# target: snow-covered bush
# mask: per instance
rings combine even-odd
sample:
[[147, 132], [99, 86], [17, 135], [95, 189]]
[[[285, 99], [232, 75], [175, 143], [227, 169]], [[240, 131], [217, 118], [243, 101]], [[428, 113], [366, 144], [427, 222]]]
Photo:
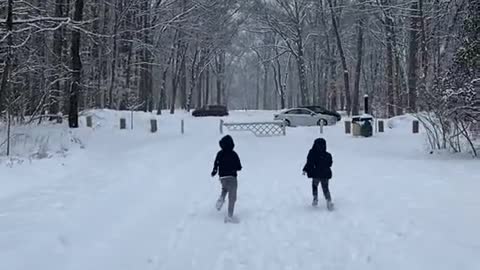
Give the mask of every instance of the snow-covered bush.
[[464, 23], [463, 40], [463, 46], [459, 48], [449, 71], [437, 77], [433, 86], [420, 92], [419, 97], [421, 108], [428, 113], [419, 113], [417, 116], [425, 128], [432, 149], [450, 149], [458, 152], [467, 147], [476, 157], [478, 153], [475, 139], [478, 137], [477, 127], [480, 120], [480, 17], [478, 13], [480, 6], [479, 2], [470, 3], [469, 13]]
[[[67, 127], [66, 125], [59, 125], [48, 122], [40, 124], [16, 124], [11, 126], [10, 143], [10, 156], [12, 157], [36, 159], [41, 159], [48, 158], [54, 155], [64, 155], [75, 145], [82, 147], [81, 143]], [[7, 143], [8, 145], [7, 129], [6, 125], [0, 125], [0, 157], [7, 155]]]

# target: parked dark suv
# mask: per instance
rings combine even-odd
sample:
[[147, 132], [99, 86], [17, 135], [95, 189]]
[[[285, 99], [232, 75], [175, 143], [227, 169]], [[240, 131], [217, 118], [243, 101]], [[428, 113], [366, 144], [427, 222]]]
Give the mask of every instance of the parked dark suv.
[[316, 113], [324, 114], [334, 116], [338, 119], [336, 120], [339, 121], [341, 120], [341, 116], [338, 112], [334, 111], [332, 111], [328, 110], [323, 107], [319, 106], [301, 106], [301, 108], [306, 108]]
[[229, 115], [227, 107], [222, 105], [207, 105], [200, 108], [195, 109], [192, 113], [193, 116], [197, 117], [216, 116], [225, 116]]

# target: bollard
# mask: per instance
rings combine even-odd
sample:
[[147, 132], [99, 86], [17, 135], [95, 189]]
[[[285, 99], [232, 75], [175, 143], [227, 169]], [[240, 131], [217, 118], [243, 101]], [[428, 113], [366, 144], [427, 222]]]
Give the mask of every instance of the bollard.
[[419, 122], [418, 120], [414, 120], [412, 123], [412, 132], [415, 134], [419, 133]]
[[344, 122], [345, 124], [345, 132], [346, 134], [350, 134], [351, 132], [351, 121], [346, 121]]
[[63, 114], [60, 112], [56, 114], [56, 118], [55, 119], [57, 124], [62, 124], [63, 122]]
[[87, 116], [86, 119], [86, 123], [87, 127], [91, 127], [90, 128], [94, 125], [92, 125], [92, 116]]
[[221, 118], [220, 122], [219, 131], [220, 129], [220, 134], [223, 134], [223, 128], [224, 122]]
[[181, 133], [183, 136], [184, 132], [184, 121], [182, 118], [181, 123]]
[[282, 132], [283, 136], [286, 136], [286, 127], [285, 123], [282, 123], [282, 127], [281, 125], [282, 129]]
[[323, 134], [324, 121], [320, 121], [320, 134]]
[[383, 120], [379, 120], [378, 123], [378, 131], [379, 133], [383, 133], [384, 131], [384, 122]]
[[124, 118], [120, 118], [120, 129], [126, 129], [126, 119]]
[[153, 133], [157, 132], [158, 128], [157, 124], [157, 120], [156, 119], [152, 119], [150, 120], [151, 128], [151, 132]]

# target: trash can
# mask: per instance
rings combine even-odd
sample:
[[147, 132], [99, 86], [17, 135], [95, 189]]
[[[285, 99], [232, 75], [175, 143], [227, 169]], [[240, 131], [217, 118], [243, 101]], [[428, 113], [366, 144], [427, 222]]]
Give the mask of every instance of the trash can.
[[352, 135], [355, 136], [371, 137], [373, 134], [373, 124], [372, 126], [373, 120], [373, 116], [366, 114], [359, 116], [353, 116], [352, 119]]

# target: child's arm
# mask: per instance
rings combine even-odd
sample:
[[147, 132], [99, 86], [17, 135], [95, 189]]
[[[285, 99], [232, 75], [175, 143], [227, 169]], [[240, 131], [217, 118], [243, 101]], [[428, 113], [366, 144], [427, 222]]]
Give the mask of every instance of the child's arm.
[[234, 154], [235, 152], [235, 156], [236, 162], [235, 160], [236, 164], [236, 167], [237, 171], [241, 171], [242, 169], [242, 167], [240, 159], [237, 153], [235, 151]]
[[305, 165], [303, 169], [303, 172], [307, 173], [310, 170], [312, 162], [313, 156], [312, 158], [312, 153], [310, 150], [307, 156], [307, 160]]
[[326, 164], [328, 168], [329, 167], [330, 168], [333, 164], [332, 155], [329, 153], [328, 152]]
[[218, 152], [215, 159], [213, 169], [211, 173], [212, 178], [213, 177], [217, 174], [219, 165], [219, 158], [220, 152]]

